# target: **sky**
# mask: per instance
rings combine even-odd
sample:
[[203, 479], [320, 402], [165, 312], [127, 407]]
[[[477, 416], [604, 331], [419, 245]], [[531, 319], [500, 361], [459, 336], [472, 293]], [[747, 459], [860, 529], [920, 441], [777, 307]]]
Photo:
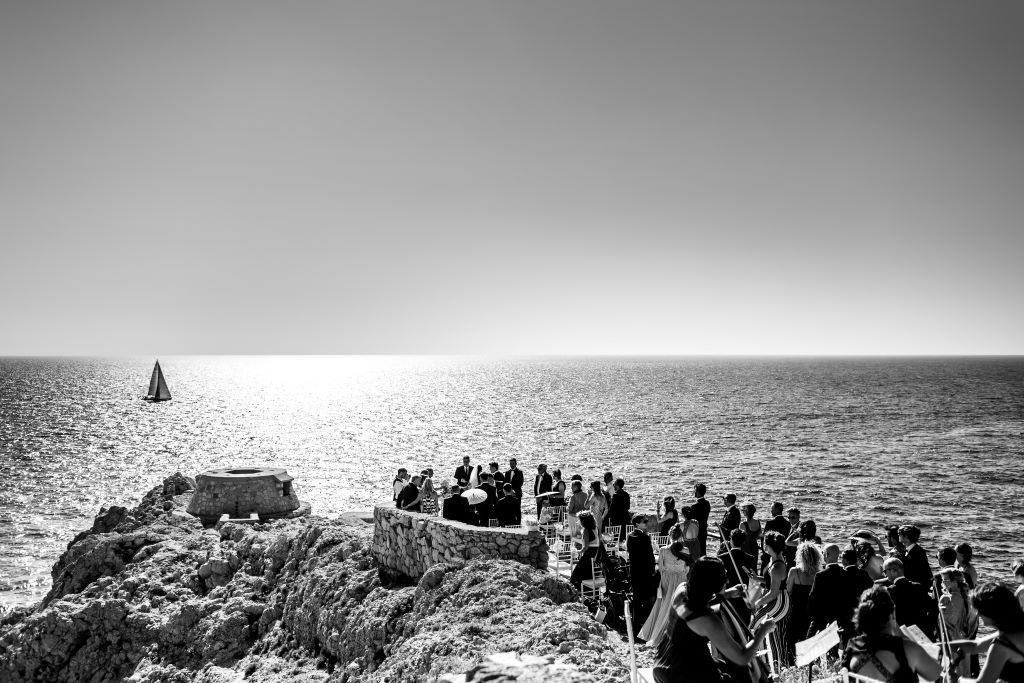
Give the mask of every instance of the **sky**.
[[222, 353], [629, 354], [1024, 354], [1024, 2], [963, 0], [466, 1], [29, 1], [0, 0], [0, 355], [85, 355]]

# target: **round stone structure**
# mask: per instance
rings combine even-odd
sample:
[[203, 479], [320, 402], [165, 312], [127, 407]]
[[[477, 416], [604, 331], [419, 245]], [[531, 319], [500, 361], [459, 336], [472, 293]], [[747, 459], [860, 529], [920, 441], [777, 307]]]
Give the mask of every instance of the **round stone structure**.
[[298, 499], [292, 477], [282, 468], [260, 467], [240, 467], [210, 470], [196, 475], [196, 487], [186, 511], [209, 524], [215, 523], [225, 514], [234, 519], [249, 519], [254, 512], [261, 520], [291, 517], [309, 513], [309, 506]]

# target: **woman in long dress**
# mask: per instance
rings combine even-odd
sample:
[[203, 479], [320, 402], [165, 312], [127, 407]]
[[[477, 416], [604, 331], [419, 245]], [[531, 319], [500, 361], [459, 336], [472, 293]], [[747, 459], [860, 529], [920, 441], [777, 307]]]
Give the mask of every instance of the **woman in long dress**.
[[591, 484], [591, 492], [587, 502], [587, 507], [594, 517], [597, 529], [599, 533], [603, 527], [604, 520], [607, 515], [609, 507], [608, 501], [599, 481], [593, 481]]
[[786, 628], [788, 657], [795, 657], [795, 643], [805, 639], [810, 625], [809, 602], [810, 591], [816, 575], [823, 567], [823, 558], [816, 544], [805, 541], [797, 547], [796, 566], [789, 570], [786, 588], [791, 600], [790, 615]]
[[785, 627], [787, 618], [790, 612], [790, 600], [786, 590], [787, 576], [788, 574], [785, 559], [786, 538], [778, 532], [768, 532], [764, 538], [764, 547], [769, 560], [763, 575], [765, 593], [754, 603], [754, 613], [751, 619], [751, 629], [756, 630], [759, 624], [769, 619], [775, 621], [776, 627], [771, 633], [768, 640], [769, 654], [776, 662], [776, 670], [780, 670], [788, 664]]
[[[939, 571], [944, 592], [939, 599], [939, 607], [949, 641], [976, 638], [979, 625], [979, 619], [977, 611], [970, 602], [970, 596], [964, 573], [958, 569], [947, 567]], [[958, 666], [957, 671], [962, 676], [971, 676], [971, 663], [969, 657], [963, 657]]]
[[659, 551], [658, 566], [661, 578], [656, 601], [648, 618], [639, 633], [639, 637], [655, 647], [665, 634], [672, 608], [672, 597], [678, 587], [686, 580], [690, 567], [695, 560], [690, 556], [682, 542], [682, 529], [677, 525], [670, 530], [671, 543]]
[[430, 514], [434, 515], [438, 514], [439, 507], [438, 502], [438, 494], [434, 487], [432, 479], [432, 470], [428, 469], [421, 472], [422, 480], [420, 495], [421, 512], [425, 514]]
[[694, 560], [699, 559], [701, 555], [700, 551], [699, 524], [694, 517], [692, 506], [683, 506], [680, 511], [683, 517], [683, 521], [680, 525], [682, 533], [682, 540], [688, 552]]

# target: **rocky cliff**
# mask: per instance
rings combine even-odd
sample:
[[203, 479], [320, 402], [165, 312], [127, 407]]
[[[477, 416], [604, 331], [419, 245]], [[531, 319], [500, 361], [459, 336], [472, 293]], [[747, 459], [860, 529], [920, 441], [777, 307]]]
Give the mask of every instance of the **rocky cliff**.
[[[369, 551], [372, 526], [356, 519], [325, 520], [312, 517], [246, 526], [228, 524], [217, 530], [207, 529], [184, 511], [195, 483], [178, 473], [147, 494], [135, 509], [103, 509], [91, 529], [77, 536], [53, 568], [53, 588], [39, 605], [7, 615], [0, 626], [0, 681], [135, 681], [139, 682], [318, 681], [399, 683], [440, 679], [495, 682], [538, 679], [555, 670], [560, 683], [625, 680], [625, 654], [620, 642], [593, 620], [567, 584], [548, 573], [515, 562], [495, 560], [437, 564], [411, 585], [387, 583]], [[509, 663], [516, 658], [488, 658], [497, 651], [524, 654], [520, 664]]]

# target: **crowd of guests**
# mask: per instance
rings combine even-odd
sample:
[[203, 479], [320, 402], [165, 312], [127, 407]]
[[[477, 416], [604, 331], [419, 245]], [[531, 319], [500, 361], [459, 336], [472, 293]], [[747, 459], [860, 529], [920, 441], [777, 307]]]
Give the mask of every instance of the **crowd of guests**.
[[[946, 643], [954, 674], [980, 676], [981, 683], [1024, 682], [1024, 559], [1013, 564], [1015, 591], [1000, 583], [980, 583], [969, 542], [946, 546], [935, 552], [936, 570], [921, 542], [921, 530], [913, 525], [887, 526], [884, 540], [870, 530], [859, 530], [837, 542], [823, 543], [814, 520], [802, 518], [800, 510], [775, 501], [762, 524], [754, 504], [739, 505], [735, 493], [724, 494], [722, 520], [712, 525], [706, 485], [696, 484], [692, 503], [680, 507], [671, 495], [657, 504], [656, 514], [634, 513], [624, 480], [607, 471], [601, 480], [585, 484], [580, 474], [564, 480], [561, 472], [539, 464], [531, 485], [514, 457], [503, 471], [497, 462], [474, 466], [467, 456], [450, 478], [435, 486], [433, 469], [427, 467], [416, 476], [401, 468], [393, 481], [396, 507], [481, 526], [519, 526], [522, 521], [524, 491], [535, 503], [526, 507], [542, 524], [563, 507], [570, 534], [580, 553], [569, 580], [578, 588], [590, 575], [591, 561], [608, 564], [607, 529], [614, 526], [628, 562], [638, 637], [657, 649], [657, 681], [718, 681], [724, 675], [739, 680], [749, 679], [755, 654], [766, 645], [773, 669], [793, 664], [796, 644], [837, 622], [849, 670], [888, 681], [938, 678], [938, 664], [917, 642], [904, 636], [899, 627], [914, 627], [931, 640]], [[990, 625], [996, 633], [978, 641], [979, 624]], [[978, 652], [988, 651], [986, 666], [980, 671]]]

